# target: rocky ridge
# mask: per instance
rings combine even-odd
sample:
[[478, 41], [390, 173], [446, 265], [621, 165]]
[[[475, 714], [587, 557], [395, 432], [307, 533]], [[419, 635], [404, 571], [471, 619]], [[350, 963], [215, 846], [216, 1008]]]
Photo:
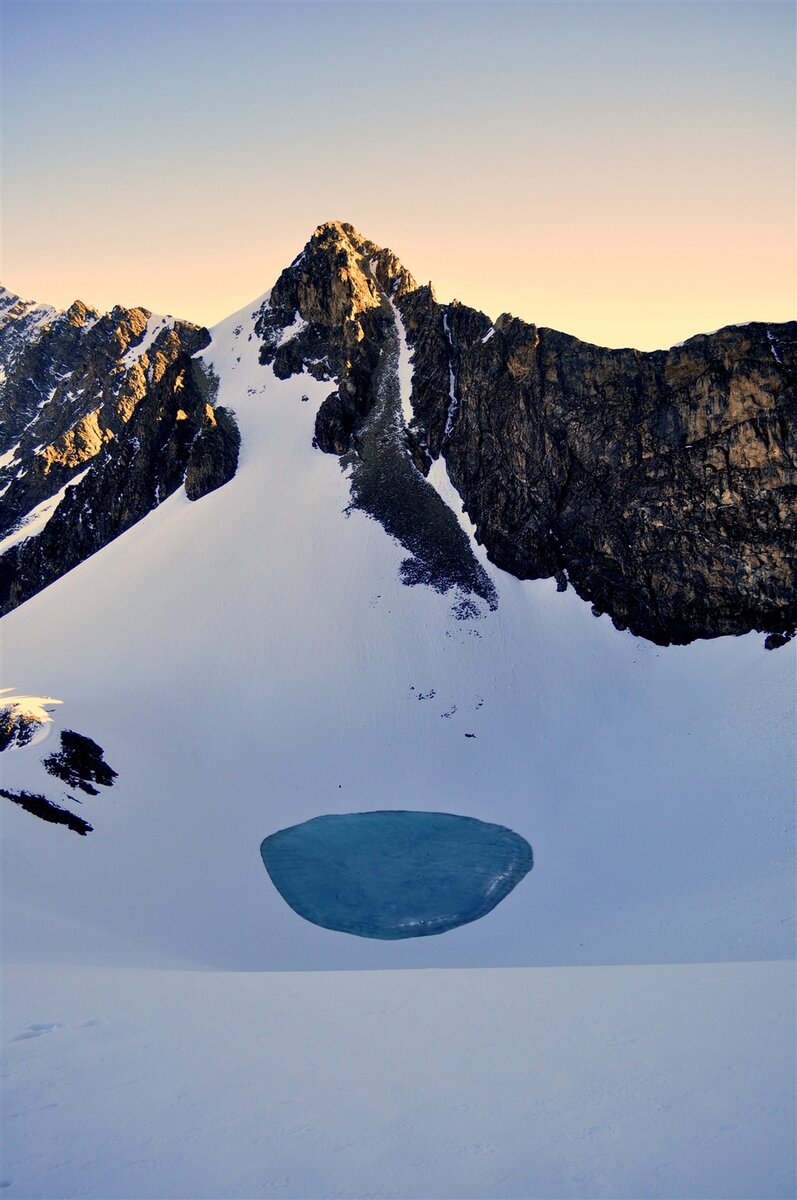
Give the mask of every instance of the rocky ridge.
[[462, 303], [438, 304], [431, 285], [419, 286], [393, 255], [363, 238], [349, 225], [331, 222], [318, 228], [305, 250], [279, 278], [258, 330], [263, 340], [262, 358], [282, 377], [304, 370], [338, 384], [317, 413], [316, 444], [332, 454], [358, 453], [373, 405], [379, 355], [388, 342], [394, 305], [413, 351], [412, 418], [405, 435], [406, 450], [423, 473], [440, 455], [491, 560], [519, 578], [556, 577], [561, 589], [569, 585], [617, 624], [662, 645], [756, 629], [785, 636], [797, 625], [797, 323], [753, 323], [695, 337], [671, 350], [646, 353], [597, 347], [504, 314], [495, 321]]
[[208, 331], [190, 323], [155, 316], [147, 310], [116, 307], [104, 316], [77, 300], [65, 313], [32, 307], [6, 291], [0, 298], [0, 360], [4, 369], [0, 431], [0, 612], [13, 608], [123, 532], [185, 482], [189, 497], [195, 500], [232, 477], [236, 468], [239, 437], [231, 414], [214, 408], [212, 380], [206, 378], [193, 355], [209, 343]]

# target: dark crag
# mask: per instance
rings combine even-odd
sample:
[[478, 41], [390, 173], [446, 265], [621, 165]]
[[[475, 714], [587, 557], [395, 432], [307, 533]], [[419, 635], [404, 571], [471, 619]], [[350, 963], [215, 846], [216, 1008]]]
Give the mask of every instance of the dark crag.
[[[491, 560], [518, 578], [558, 577], [621, 627], [664, 645], [756, 629], [782, 635], [797, 626], [797, 324], [753, 323], [695, 337], [668, 351], [608, 350], [503, 314], [496, 322], [460, 303], [437, 304], [431, 285], [419, 287], [391, 252], [374, 246], [349, 226], [333, 222], [321, 227], [275, 288], [282, 326], [301, 316], [309, 327], [275, 353], [286, 375], [305, 367], [321, 378], [338, 378], [338, 386], [317, 414], [316, 441], [321, 448], [338, 454], [365, 446], [379, 397], [380, 366], [376, 351], [388, 347], [391, 333], [384, 317], [384, 298], [392, 299], [401, 315], [413, 353], [412, 422], [406, 442], [421, 470], [441, 455]], [[313, 347], [307, 361], [302, 346]]]
[[[401, 564], [401, 579], [408, 585], [426, 584], [443, 593], [455, 587], [462, 597], [476, 596], [495, 609], [498, 599], [492, 582], [474, 556], [468, 539], [452, 512], [413, 464], [403, 439], [400, 421], [400, 399], [397, 372], [398, 344], [395, 334], [386, 338], [376, 376], [377, 399], [360, 431], [356, 450], [343, 457], [342, 462], [350, 467], [351, 508], [362, 509], [376, 520], [411, 553]], [[462, 615], [481, 615], [478, 606], [464, 607], [461, 599], [455, 610]]]
[[62, 730], [61, 735], [61, 749], [43, 760], [43, 765], [49, 774], [60, 779], [73, 788], [77, 788], [91, 795], [99, 795], [98, 789], [92, 785], [96, 783], [105, 787], [111, 787], [118, 774], [104, 760], [104, 750], [90, 738], [70, 730]]

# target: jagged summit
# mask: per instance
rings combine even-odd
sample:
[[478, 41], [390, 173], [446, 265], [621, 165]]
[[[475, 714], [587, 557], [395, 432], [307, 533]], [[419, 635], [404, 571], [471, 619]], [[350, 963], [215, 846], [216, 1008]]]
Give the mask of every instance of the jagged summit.
[[[69, 307], [64, 314], [67, 320], [72, 324], [79, 327], [85, 325], [88, 321], [98, 319], [100, 315], [98, 310], [77, 298]], [[147, 312], [147, 316], [152, 315]]]
[[[265, 296], [231, 325], [255, 349], [264, 381], [302, 375], [330, 384], [315, 416], [314, 446], [369, 469], [352, 473], [352, 494], [412, 553], [408, 579], [452, 579], [480, 589], [470, 568], [430, 568], [429, 542], [412, 528], [433, 528], [437, 519], [406, 497], [424, 495], [420, 483], [436, 462], [443, 466], [492, 561], [519, 578], [555, 576], [561, 589], [570, 585], [619, 625], [664, 644], [756, 628], [781, 637], [797, 623], [796, 527], [797, 324], [732, 326], [665, 351], [606, 350], [504, 314], [496, 321], [462, 303], [439, 304], [430, 285], [420, 286], [392, 251], [369, 240], [346, 221], [323, 222]], [[145, 308], [116, 308], [104, 316], [77, 300], [63, 315], [0, 292], [0, 364], [5, 372], [0, 470], [6, 543], [0, 543], [0, 603], [11, 608], [64, 570], [65, 564], [46, 544], [55, 534], [81, 558], [113, 537], [186, 482], [190, 496], [229, 477], [238, 451], [231, 415], [213, 416], [213, 388], [196, 357], [212, 335], [188, 323], [156, 317]], [[405, 377], [400, 405], [395, 377], [401, 360]], [[99, 463], [107, 483], [98, 511]], [[203, 465], [188, 470], [191, 446]]]
[[406, 416], [405, 447], [422, 474], [440, 457], [493, 561], [521, 579], [554, 575], [563, 589], [569, 583], [621, 626], [663, 643], [758, 628], [779, 634], [797, 621], [797, 561], [795, 557], [795, 428], [797, 424], [797, 324], [732, 326], [665, 351], [606, 350], [505, 314], [496, 321], [462, 303], [438, 304], [430, 286], [420, 288], [392, 251], [378, 247], [344, 222], [320, 225], [300, 255], [278, 279], [257, 330], [263, 340], [261, 359], [282, 379], [303, 371], [338, 384], [317, 411], [315, 442], [322, 449], [335, 454], [361, 453], [371, 415], [379, 401], [380, 365], [398, 319], [412, 353], [412, 384]]
[[271, 307], [277, 319], [292, 320], [298, 313], [304, 320], [336, 326], [355, 319], [369, 309], [383, 307], [385, 292], [392, 296], [416, 289], [417, 284], [390, 249], [380, 247], [360, 234], [351, 224], [337, 221], [330, 221], [318, 226], [300, 254], [280, 276], [271, 293]]
[[351, 223], [337, 220], [329, 220], [317, 226], [304, 248], [303, 253], [307, 252], [311, 247], [317, 247], [321, 250], [330, 250], [334, 252], [341, 249], [354, 255], [373, 257], [381, 252], [382, 248], [359, 232]]
[[361, 234], [351, 223], [333, 219], [321, 223], [317, 226], [307, 244], [347, 244], [352, 247], [358, 252], [366, 252], [370, 253], [378, 251], [379, 247]]

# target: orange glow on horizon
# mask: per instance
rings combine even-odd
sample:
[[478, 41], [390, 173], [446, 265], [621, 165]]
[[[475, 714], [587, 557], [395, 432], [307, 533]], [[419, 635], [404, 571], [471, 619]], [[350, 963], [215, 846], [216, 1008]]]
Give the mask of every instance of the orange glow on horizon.
[[[140, 4], [131, 23], [127, 4], [62, 3], [4, 6], [2, 283], [26, 297], [66, 307], [77, 297], [105, 311], [117, 302], [212, 325], [268, 289], [321, 222], [346, 220], [377, 244], [390, 247], [419, 281], [433, 281], [440, 300], [458, 299], [495, 317], [503, 310], [603, 345], [657, 349], [729, 323], [793, 319], [797, 292], [794, 4], [777, 2], [602, 3], [291, 4]], [[387, 45], [400, 68], [386, 83], [384, 63], [372, 48]], [[305, 64], [297, 89], [295, 63]]]

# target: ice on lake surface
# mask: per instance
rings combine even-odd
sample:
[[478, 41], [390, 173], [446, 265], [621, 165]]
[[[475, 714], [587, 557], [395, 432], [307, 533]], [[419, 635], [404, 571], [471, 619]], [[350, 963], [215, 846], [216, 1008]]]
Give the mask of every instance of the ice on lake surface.
[[362, 936], [387, 940], [438, 934], [483, 917], [505, 898], [534, 865], [530, 843], [508, 828], [469, 817], [443, 813], [397, 810], [320, 816], [270, 835], [261, 844], [261, 856], [273, 884], [292, 909], [309, 921], [325, 928]]

